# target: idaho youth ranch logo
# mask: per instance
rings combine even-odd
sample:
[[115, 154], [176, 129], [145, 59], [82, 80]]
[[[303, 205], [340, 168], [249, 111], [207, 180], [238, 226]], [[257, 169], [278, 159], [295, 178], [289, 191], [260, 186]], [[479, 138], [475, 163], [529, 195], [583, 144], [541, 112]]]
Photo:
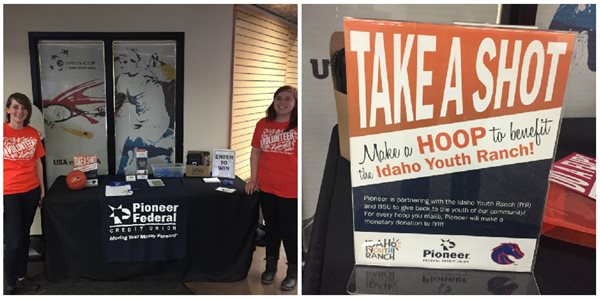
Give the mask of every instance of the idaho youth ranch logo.
[[378, 241], [366, 240], [365, 243], [365, 255], [367, 259], [388, 260], [395, 260], [397, 251], [400, 249], [400, 243], [398, 239], [393, 239], [389, 239], [377, 240]]
[[470, 253], [464, 252], [456, 252], [453, 250], [456, 246], [456, 243], [450, 239], [441, 239], [440, 245], [441, 250], [429, 249], [425, 249], [422, 256], [424, 262], [450, 263], [468, 263], [470, 259]]
[[177, 234], [177, 211], [180, 205], [156, 204], [132, 203], [131, 208], [123, 207], [123, 205], [108, 205], [110, 212], [108, 216], [110, 220], [109, 227], [110, 241], [134, 239], [167, 238], [174, 238]]
[[521, 259], [524, 255], [518, 244], [514, 243], [501, 243], [500, 245], [492, 249], [491, 257], [494, 262], [501, 265], [507, 265], [512, 264], [515, 262], [510, 259], [510, 255], [516, 259]]

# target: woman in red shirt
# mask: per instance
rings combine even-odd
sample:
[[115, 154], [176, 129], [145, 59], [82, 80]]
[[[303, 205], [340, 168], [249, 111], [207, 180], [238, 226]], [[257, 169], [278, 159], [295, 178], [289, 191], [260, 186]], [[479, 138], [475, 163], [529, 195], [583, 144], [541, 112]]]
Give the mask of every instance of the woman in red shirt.
[[26, 276], [29, 247], [29, 234], [36, 210], [45, 195], [43, 181], [43, 172], [41, 160], [45, 152], [37, 131], [29, 125], [32, 108], [32, 104], [28, 97], [20, 93], [16, 93], [9, 96], [6, 105], [6, 112], [4, 126], [3, 158], [4, 168], [4, 257], [4, 294], [15, 294], [20, 291], [24, 292], [38, 289], [39, 285]]
[[290, 86], [282, 86], [275, 92], [273, 103], [267, 108], [267, 116], [257, 123], [252, 140], [251, 163], [251, 177], [246, 186], [246, 193], [251, 194], [257, 190], [266, 226], [266, 269], [261, 278], [261, 283], [268, 284], [273, 282], [277, 268], [280, 244], [282, 240], [288, 263], [287, 275], [281, 284], [281, 289], [287, 291], [295, 288], [297, 281], [297, 208], [298, 204], [297, 195], [297, 141], [298, 137], [297, 120], [297, 90]]

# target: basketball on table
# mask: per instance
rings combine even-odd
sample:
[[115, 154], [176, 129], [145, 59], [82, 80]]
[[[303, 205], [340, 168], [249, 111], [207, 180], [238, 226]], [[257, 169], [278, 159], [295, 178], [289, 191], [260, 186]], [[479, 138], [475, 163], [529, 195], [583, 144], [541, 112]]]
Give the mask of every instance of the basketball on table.
[[66, 178], [66, 183], [68, 188], [72, 190], [79, 190], [84, 188], [86, 183], [86, 177], [85, 173], [79, 170], [74, 170], [70, 172], [69, 172]]

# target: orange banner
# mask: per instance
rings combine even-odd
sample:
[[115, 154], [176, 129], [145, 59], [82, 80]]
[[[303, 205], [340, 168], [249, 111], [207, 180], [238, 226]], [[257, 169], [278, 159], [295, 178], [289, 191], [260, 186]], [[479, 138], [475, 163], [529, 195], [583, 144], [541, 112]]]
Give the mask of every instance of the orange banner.
[[349, 130], [350, 137], [425, 127], [561, 107], [563, 100], [574, 43], [575, 34], [570, 32], [557, 32], [523, 29], [444, 25], [404, 22], [352, 19], [347, 17], [344, 21], [347, 71]]

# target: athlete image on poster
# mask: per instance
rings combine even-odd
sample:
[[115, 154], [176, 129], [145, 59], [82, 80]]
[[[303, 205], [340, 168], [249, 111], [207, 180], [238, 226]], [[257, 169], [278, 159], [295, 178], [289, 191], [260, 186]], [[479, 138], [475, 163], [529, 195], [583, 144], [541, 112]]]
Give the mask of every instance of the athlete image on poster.
[[355, 263], [365, 265], [488, 270], [527, 272], [532, 270], [548, 186], [548, 178], [560, 125], [563, 100], [574, 43], [575, 33], [466, 25], [462, 26], [345, 18], [344, 22], [348, 100], [351, 176], [354, 213]]
[[118, 174], [135, 174], [135, 149], [144, 147], [148, 152], [148, 163], [167, 163], [174, 162], [175, 156], [174, 112], [175, 108], [175, 42], [115, 42], [114, 66], [115, 70], [115, 121], [116, 143], [116, 168]]

